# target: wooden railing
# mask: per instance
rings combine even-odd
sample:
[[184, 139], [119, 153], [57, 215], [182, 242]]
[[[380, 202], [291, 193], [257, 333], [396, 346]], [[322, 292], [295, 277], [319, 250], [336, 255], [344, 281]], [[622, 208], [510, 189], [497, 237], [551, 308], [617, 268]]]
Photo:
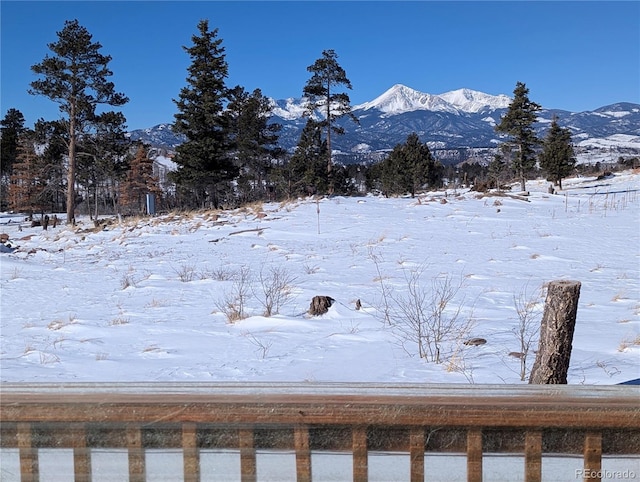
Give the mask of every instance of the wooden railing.
[[466, 454], [466, 480], [482, 482], [483, 456], [494, 452], [518, 454], [524, 457], [524, 481], [541, 481], [544, 453], [581, 454], [584, 468], [575, 478], [592, 481], [601, 479], [603, 454], [624, 454], [637, 468], [640, 451], [640, 387], [620, 386], [530, 386], [328, 384], [3, 384], [0, 388], [1, 447], [19, 449], [21, 481], [39, 480], [38, 449], [48, 447], [73, 449], [75, 481], [91, 481], [91, 451], [96, 447], [115, 447], [127, 449], [129, 481], [145, 481], [145, 448], [176, 448], [182, 451], [184, 481], [199, 481], [201, 475], [200, 450], [217, 446], [239, 450], [241, 481], [260, 480], [256, 467], [256, 451], [262, 448], [294, 450], [297, 481], [312, 481], [311, 455], [316, 451], [335, 450], [352, 454], [353, 481], [366, 481], [369, 477], [368, 455], [373, 450], [409, 453], [411, 481], [440, 480], [436, 474], [425, 473], [425, 454], [446, 452]]

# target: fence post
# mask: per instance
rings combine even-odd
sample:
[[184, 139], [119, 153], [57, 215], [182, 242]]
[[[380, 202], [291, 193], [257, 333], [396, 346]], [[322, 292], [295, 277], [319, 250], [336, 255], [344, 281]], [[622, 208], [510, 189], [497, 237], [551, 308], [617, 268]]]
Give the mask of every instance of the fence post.
[[297, 482], [312, 482], [312, 477], [311, 456], [309, 430], [307, 426], [298, 426], [294, 428], [294, 445], [296, 456], [296, 464]]
[[182, 428], [183, 467], [185, 482], [200, 482], [200, 467], [199, 452], [197, 436], [197, 425], [194, 423], [183, 423]]
[[30, 423], [21, 422], [17, 424], [17, 443], [19, 450], [21, 482], [35, 482], [39, 480], [38, 454], [38, 450], [35, 446], [32, 431], [32, 427]]
[[256, 453], [253, 428], [242, 428], [238, 430], [240, 454], [241, 474], [241, 482], [256, 482], [257, 478], [257, 472]]
[[410, 478], [411, 482], [424, 481], [424, 469], [425, 447], [425, 435], [423, 427], [415, 427], [410, 429]]
[[540, 338], [537, 355], [531, 372], [529, 384], [566, 384], [569, 365], [579, 297], [581, 284], [579, 281], [565, 281], [561, 280], [549, 282], [540, 331]]
[[602, 478], [602, 436], [601, 432], [587, 432], [585, 436], [584, 449], [584, 475], [583, 480], [587, 482], [593, 481], [596, 482], [601, 482]]
[[536, 429], [532, 430], [527, 430], [525, 437], [525, 482], [540, 482], [542, 478], [542, 430]]
[[368, 479], [368, 459], [367, 436], [367, 428], [363, 426], [357, 426], [352, 428], [353, 473], [353, 482], [366, 482]]
[[145, 451], [142, 439], [142, 431], [140, 427], [141, 426], [134, 425], [127, 427], [126, 435], [128, 451], [129, 471], [129, 482], [145, 482], [146, 478]]
[[91, 450], [87, 443], [86, 425], [80, 423], [71, 426], [71, 432], [74, 455], [74, 471], [75, 477], [74, 482], [91, 482]]
[[482, 430], [477, 428], [469, 428], [467, 432], [467, 482], [482, 482], [483, 478], [483, 469], [482, 465], [483, 459], [483, 443]]

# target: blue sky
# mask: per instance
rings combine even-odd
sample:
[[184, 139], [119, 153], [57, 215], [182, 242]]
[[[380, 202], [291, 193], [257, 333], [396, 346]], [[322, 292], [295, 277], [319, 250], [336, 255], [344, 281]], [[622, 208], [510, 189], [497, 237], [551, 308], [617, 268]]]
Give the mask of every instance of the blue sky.
[[130, 129], [150, 127], [159, 123], [173, 122], [174, 102], [185, 82], [189, 60], [181, 46], [189, 46], [199, 20], [209, 19], [210, 27], [219, 29], [229, 67], [228, 86], [241, 85], [250, 91], [259, 87], [265, 95], [279, 99], [299, 96], [310, 75], [306, 69], [327, 49], [334, 49], [354, 88], [348, 92], [353, 106], [371, 100], [398, 82], [420, 91], [436, 94], [464, 87], [496, 95], [511, 95], [517, 81], [525, 82], [530, 90], [529, 98], [545, 107], [577, 111], [590, 110], [616, 102], [640, 102], [640, 2], [506, 2], [350, 1], [262, 2], [80, 1], [1, 1], [1, 116], [11, 107], [21, 110], [29, 127], [39, 118], [52, 119], [59, 117], [58, 105], [43, 97], [26, 94], [30, 82], [36, 79], [30, 68], [51, 53], [46, 45], [55, 41], [66, 20], [77, 19], [103, 46], [102, 53], [114, 57], [110, 65], [117, 91], [124, 92], [131, 100], [123, 109]]

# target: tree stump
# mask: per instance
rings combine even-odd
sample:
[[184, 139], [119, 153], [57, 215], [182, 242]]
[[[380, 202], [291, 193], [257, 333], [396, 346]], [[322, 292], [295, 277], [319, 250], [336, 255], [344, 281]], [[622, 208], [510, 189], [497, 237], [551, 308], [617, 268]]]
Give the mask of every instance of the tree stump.
[[311, 302], [308, 312], [310, 315], [315, 316], [321, 315], [327, 313], [329, 308], [335, 300], [328, 296], [314, 296]]
[[566, 384], [572, 347], [572, 343], [575, 326], [581, 283], [577, 281], [553, 281], [549, 283], [540, 330], [540, 338], [537, 355], [529, 379], [529, 384]]

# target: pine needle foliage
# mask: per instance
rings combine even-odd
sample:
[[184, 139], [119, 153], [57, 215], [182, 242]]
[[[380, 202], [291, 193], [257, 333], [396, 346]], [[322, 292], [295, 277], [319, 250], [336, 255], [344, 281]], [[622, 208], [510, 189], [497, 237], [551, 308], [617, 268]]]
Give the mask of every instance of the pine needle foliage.
[[209, 30], [208, 20], [201, 20], [197, 27], [199, 35], [192, 35], [192, 46], [183, 48], [192, 60], [188, 68], [187, 85], [181, 89], [178, 99], [174, 101], [178, 109], [172, 129], [177, 133], [185, 135], [187, 140], [177, 148], [174, 160], [178, 166], [173, 178], [177, 185], [179, 193], [183, 196], [182, 202], [188, 206], [191, 200], [192, 207], [218, 206], [224, 196], [225, 183], [235, 178], [238, 170], [232, 160], [229, 119], [224, 110], [229, 98], [229, 91], [226, 86], [225, 81], [228, 76], [228, 66], [222, 40], [218, 36], [218, 29]]
[[113, 57], [100, 53], [102, 45], [94, 41], [88, 30], [79, 24], [78, 20], [65, 21], [64, 29], [57, 33], [58, 41], [48, 45], [54, 56], [45, 56], [43, 61], [32, 66], [31, 70], [41, 78], [32, 82], [29, 92], [34, 95], [42, 95], [59, 104], [59, 109], [67, 119], [68, 141], [67, 197], [67, 222], [73, 222], [75, 217], [76, 147], [80, 136], [88, 130], [96, 118], [96, 109], [98, 105], [122, 106], [129, 101], [124, 94], [116, 92], [114, 83], [108, 80], [113, 74], [108, 66]]
[[539, 142], [534, 130], [533, 126], [537, 119], [536, 112], [542, 109], [540, 105], [530, 100], [528, 96], [529, 90], [523, 82], [517, 82], [514, 92], [514, 97], [501, 121], [495, 128], [497, 132], [505, 134], [510, 137], [509, 143], [513, 145], [515, 153], [512, 166], [521, 184], [521, 190], [525, 192], [527, 175], [536, 165], [536, 154], [535, 149]]
[[333, 168], [331, 144], [331, 136], [332, 132], [339, 135], [344, 134], [344, 128], [335, 123], [339, 119], [346, 116], [359, 125], [359, 121], [351, 111], [350, 99], [347, 93], [339, 90], [341, 88], [352, 89], [352, 84], [346, 75], [346, 71], [340, 66], [337, 60], [338, 56], [334, 50], [324, 50], [321, 57], [306, 69], [313, 74], [302, 91], [308, 102], [305, 115], [310, 118], [319, 113], [321, 118], [317, 121], [322, 129], [326, 129], [327, 159], [327, 170], [329, 178], [329, 191], [333, 192], [332, 172]]
[[557, 117], [554, 117], [549, 130], [543, 142], [543, 149], [539, 156], [540, 166], [549, 176], [549, 180], [558, 185], [559, 189], [562, 189], [562, 178], [566, 177], [574, 171], [576, 163], [576, 158], [571, 139], [571, 132], [568, 128], [563, 128], [559, 126]]

